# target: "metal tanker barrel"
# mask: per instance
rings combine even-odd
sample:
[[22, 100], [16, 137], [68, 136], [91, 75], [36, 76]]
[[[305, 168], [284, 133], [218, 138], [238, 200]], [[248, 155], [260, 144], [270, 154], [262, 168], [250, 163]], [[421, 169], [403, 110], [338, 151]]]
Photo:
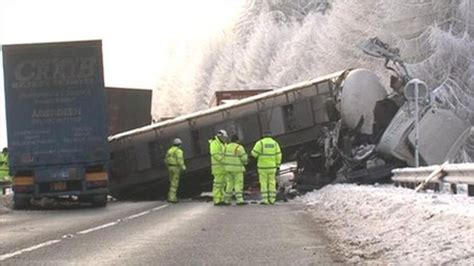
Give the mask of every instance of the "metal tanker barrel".
[[360, 130], [362, 134], [373, 134], [374, 114], [375, 106], [377, 102], [387, 97], [387, 91], [381, 83], [378, 77], [372, 72], [366, 69], [355, 69], [350, 72], [344, 80], [341, 98], [341, 106], [340, 104], [342, 123], [351, 129], [355, 129], [362, 118], [363, 122]]

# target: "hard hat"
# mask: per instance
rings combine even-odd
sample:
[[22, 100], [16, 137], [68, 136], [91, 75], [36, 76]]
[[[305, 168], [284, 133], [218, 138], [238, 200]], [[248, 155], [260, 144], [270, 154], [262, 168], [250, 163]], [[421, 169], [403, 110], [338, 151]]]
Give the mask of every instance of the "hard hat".
[[226, 131], [221, 129], [221, 131], [220, 129], [217, 133], [217, 136], [228, 137], [227, 132]]
[[176, 138], [173, 140], [173, 144], [175, 145], [179, 145], [183, 143], [182, 142], [180, 138]]

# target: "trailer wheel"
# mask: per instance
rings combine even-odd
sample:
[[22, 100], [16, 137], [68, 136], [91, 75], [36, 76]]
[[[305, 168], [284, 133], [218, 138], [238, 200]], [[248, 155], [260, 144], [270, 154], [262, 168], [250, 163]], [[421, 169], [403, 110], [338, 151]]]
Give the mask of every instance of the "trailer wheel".
[[14, 196], [13, 199], [13, 205], [14, 209], [19, 210], [27, 209], [30, 205], [30, 198], [26, 197], [22, 197]]
[[105, 207], [107, 204], [107, 194], [103, 194], [101, 195], [94, 195], [92, 198], [92, 202], [93, 206], [98, 207]]

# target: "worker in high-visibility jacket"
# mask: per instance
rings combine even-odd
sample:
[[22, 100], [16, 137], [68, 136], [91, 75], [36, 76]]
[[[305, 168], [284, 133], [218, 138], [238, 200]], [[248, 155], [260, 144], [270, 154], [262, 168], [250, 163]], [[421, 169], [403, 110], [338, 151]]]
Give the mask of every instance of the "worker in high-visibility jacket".
[[4, 148], [0, 154], [0, 181], [8, 181], [10, 180], [9, 175], [8, 156], [8, 149], [6, 148]]
[[228, 136], [226, 130], [219, 130], [214, 138], [209, 140], [209, 148], [211, 160], [211, 172], [213, 176], [213, 189], [212, 187], [213, 199], [214, 205], [218, 206], [221, 205], [225, 205], [224, 200], [225, 178], [226, 174], [224, 164], [224, 155], [227, 138]]
[[177, 203], [178, 201], [177, 196], [177, 192], [179, 184], [180, 174], [185, 171], [186, 167], [184, 163], [184, 153], [181, 147], [182, 143], [181, 139], [177, 138], [173, 140], [173, 144], [168, 150], [165, 157], [165, 162], [167, 166], [169, 174], [169, 180], [170, 184], [168, 196], [167, 200], [171, 203]]
[[262, 198], [261, 204], [267, 205], [270, 204], [274, 204], [276, 199], [276, 174], [281, 164], [282, 157], [281, 150], [279, 145], [271, 136], [271, 131], [265, 131], [263, 135], [262, 139], [256, 142], [251, 152], [252, 156], [257, 159], [257, 164], [259, 179], [261, 196]]
[[226, 175], [226, 184], [224, 201], [226, 205], [230, 205], [231, 201], [234, 192], [235, 190], [236, 204], [239, 205], [245, 205], [243, 196], [244, 174], [245, 170], [245, 166], [248, 162], [248, 157], [243, 146], [238, 143], [239, 139], [237, 135], [233, 135], [231, 138], [231, 142], [226, 145], [225, 150], [225, 156], [224, 160]]

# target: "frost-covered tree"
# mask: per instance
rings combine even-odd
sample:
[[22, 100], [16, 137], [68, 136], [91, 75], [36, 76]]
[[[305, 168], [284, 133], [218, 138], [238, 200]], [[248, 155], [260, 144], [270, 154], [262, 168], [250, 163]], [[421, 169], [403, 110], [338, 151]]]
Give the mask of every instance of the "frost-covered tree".
[[[273, 0], [260, 1], [248, 0], [242, 2], [242, 11], [233, 28], [225, 32], [215, 39], [203, 50], [199, 50], [199, 56], [194, 48], [193, 57], [199, 57], [201, 61], [191, 60], [181, 54], [189, 54], [189, 50], [177, 52], [170, 65], [168, 72], [161, 77], [160, 86], [162, 96], [155, 101], [154, 116], [159, 117], [166, 113], [179, 114], [206, 108], [209, 101], [215, 91], [220, 90], [259, 89], [286, 85], [317, 75], [308, 66], [312, 65], [312, 57], [303, 45], [299, 42], [301, 26], [309, 15], [327, 13], [331, 6], [331, 0], [299, 0], [295, 1]], [[170, 90], [176, 91], [178, 87], [182, 89], [179, 94], [185, 93], [186, 103], [177, 105], [175, 99], [166, 105], [169, 100], [165, 91]], [[195, 70], [189, 73], [194, 77], [176, 75], [176, 71], [184, 71]], [[286, 62], [288, 58], [297, 59], [301, 54], [307, 58], [296, 62]], [[305, 46], [314, 46], [307, 37]], [[288, 52], [293, 52], [290, 58]], [[302, 70], [306, 75], [301, 75]], [[181, 67], [175, 66], [181, 63]], [[186, 85], [191, 87], [182, 88]], [[297, 67], [292, 66], [297, 63]]]
[[[190, 85], [194, 92], [193, 97], [186, 97], [186, 100], [191, 103], [191, 108], [187, 110], [193, 111], [202, 109], [206, 107], [210, 97], [211, 92], [209, 89], [209, 84], [212, 80], [213, 74], [216, 70], [217, 66], [218, 67], [223, 47], [223, 40], [226, 39], [221, 37], [213, 42], [201, 52], [202, 60], [198, 63], [197, 68], [197, 72], [191, 74], [196, 74]], [[189, 99], [193, 99], [190, 102]]]
[[[243, 0], [241, 12], [233, 27], [227, 30], [200, 52], [201, 56], [189, 52], [183, 53], [193, 57], [175, 56], [169, 72], [161, 77], [160, 90], [164, 92], [181, 88], [186, 100], [177, 105], [165, 95], [159, 102], [166, 111], [179, 114], [205, 108], [215, 90], [275, 88], [348, 68], [361, 67], [373, 70], [382, 80], [387, 81], [389, 74], [382, 66], [381, 60], [366, 56], [356, 46], [363, 41], [376, 36], [393, 46], [399, 47], [412, 76], [422, 79], [460, 116], [474, 122], [474, 4], [472, 0], [364, 0]], [[185, 77], [175, 74], [180, 71], [186, 71]], [[474, 154], [474, 148], [466, 153]], [[161, 116], [160, 110], [155, 116]]]

